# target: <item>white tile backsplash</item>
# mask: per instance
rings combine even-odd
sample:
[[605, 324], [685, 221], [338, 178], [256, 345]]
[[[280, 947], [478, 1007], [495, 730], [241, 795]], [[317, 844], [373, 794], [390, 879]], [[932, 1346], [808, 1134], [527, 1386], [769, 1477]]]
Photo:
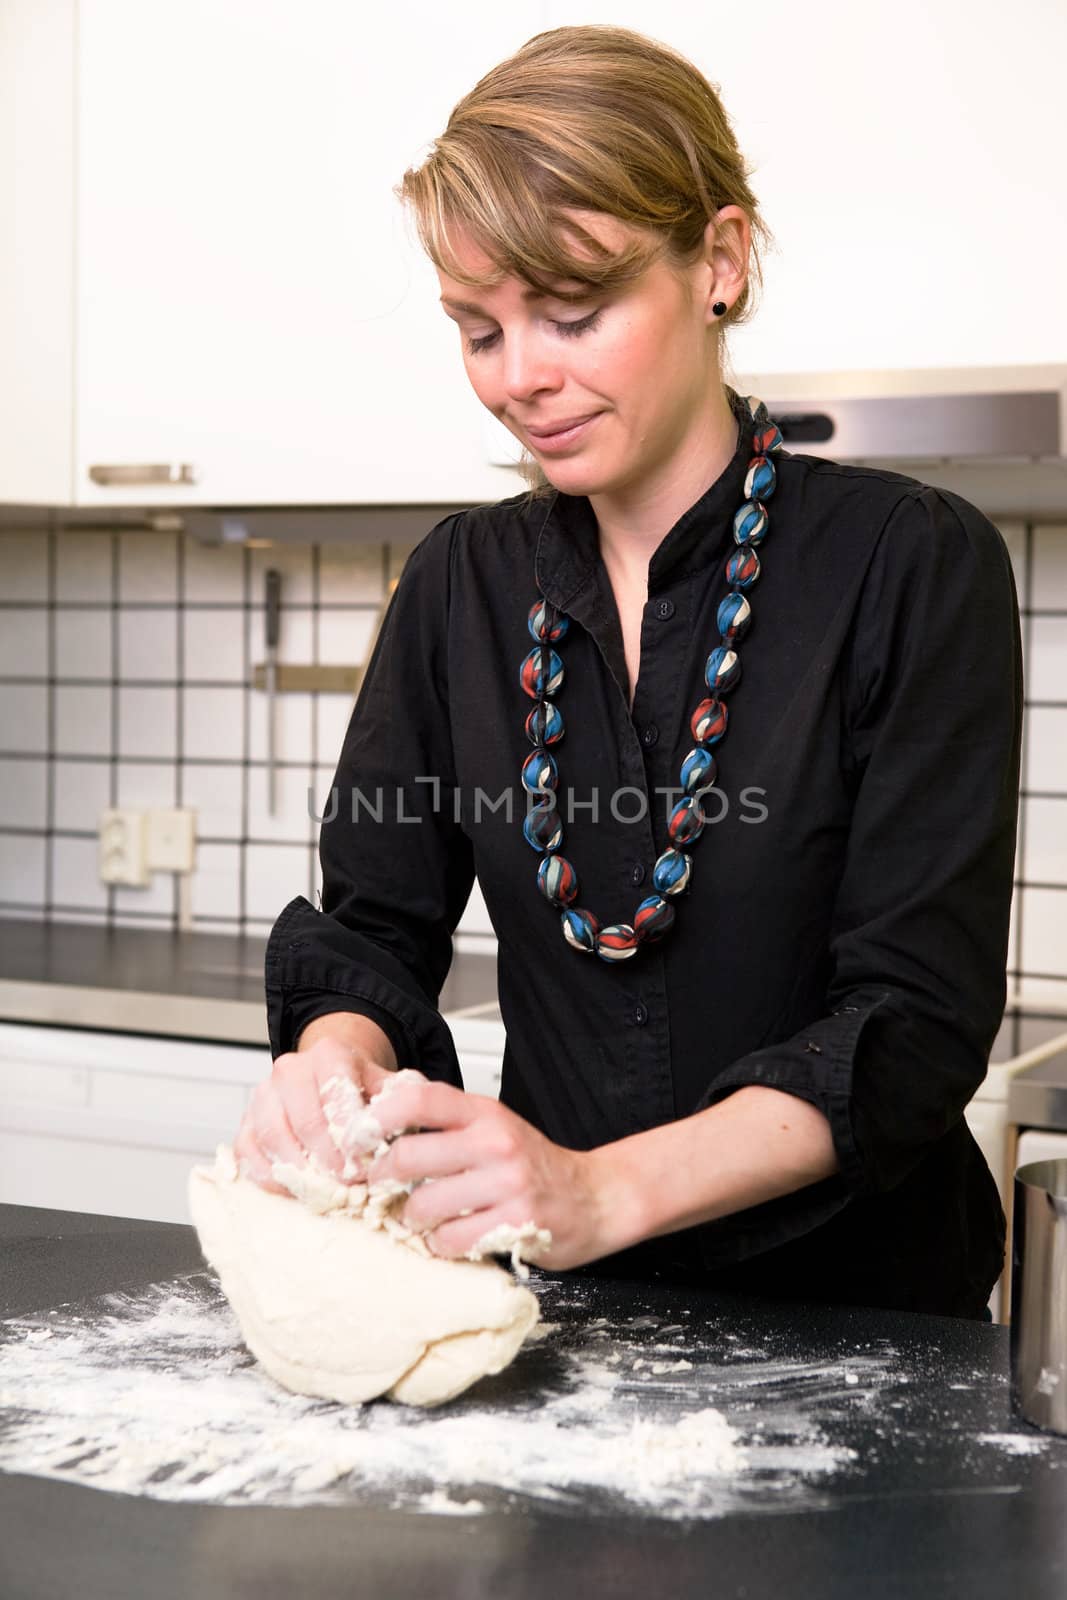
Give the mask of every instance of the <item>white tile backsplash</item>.
[[154, 872], [149, 875], [149, 883], [144, 886], [117, 885], [114, 889], [114, 901], [116, 912], [143, 914], [149, 912], [156, 913], [161, 921], [172, 912], [175, 904], [175, 886], [174, 875], [166, 872]]
[[100, 814], [110, 807], [111, 764], [103, 761], [76, 761], [57, 759], [54, 763], [53, 781], [54, 795], [53, 825], [59, 830], [98, 832]]
[[28, 607], [17, 609], [5, 609], [0, 616], [0, 677], [34, 678], [47, 676], [47, 612], [44, 607]]
[[319, 633], [318, 656], [321, 663], [345, 665], [365, 665], [368, 658], [370, 641], [376, 620], [376, 612], [343, 608], [321, 612], [319, 616]]
[[188, 603], [204, 602], [240, 604], [243, 600], [244, 549], [240, 546], [231, 544], [207, 546], [190, 539], [185, 542], [183, 560], [183, 598]]
[[1025, 745], [1024, 786], [1032, 790], [1067, 792], [1067, 706], [1061, 708], [1033, 707], [1027, 715]]
[[205, 680], [239, 683], [245, 678], [245, 612], [237, 608], [221, 608], [203, 609], [191, 608], [182, 613], [185, 682]]
[[116, 764], [117, 806], [130, 809], [171, 808], [177, 804], [178, 769], [176, 762], [130, 761], [121, 760]]
[[[274, 707], [275, 726], [275, 759], [289, 761], [306, 761], [311, 747], [312, 695], [301, 691], [276, 694]], [[267, 692], [252, 690], [250, 701], [250, 758], [254, 761], [265, 761], [267, 756]]]
[[[30, 673], [83, 682], [0, 682], [0, 899], [4, 915], [45, 914], [53, 904], [72, 920], [174, 926], [174, 878], [158, 873], [147, 890], [100, 885], [96, 875], [98, 815], [112, 800], [129, 807], [188, 805], [197, 812], [198, 845], [191, 892], [194, 926], [266, 933], [284, 904], [298, 894], [319, 901], [318, 830], [356, 699], [352, 694], [280, 692], [276, 698], [279, 814], [266, 813], [266, 696], [246, 683], [251, 666], [263, 660], [264, 572], [273, 565], [283, 572], [280, 663], [364, 663], [388, 579], [399, 574], [414, 544], [210, 546], [138, 529], [0, 532], [0, 599], [21, 602], [0, 612], [0, 673], [21, 681]], [[1018, 889], [1011, 913], [1009, 968], [1020, 971], [1026, 993], [1048, 990], [1067, 1000], [1067, 703], [1027, 709], [1024, 783], [1049, 799], [1024, 799], [1026, 830], [1016, 872], [1021, 882], [1066, 886]], [[1067, 543], [1067, 529], [1002, 524], [1022, 604], [1029, 600], [1027, 699], [1067, 702], [1067, 615]], [[477, 884], [456, 935], [456, 949], [493, 950], [495, 937]], [[177, 688], [141, 685], [140, 678], [173, 680], [182, 672]], [[53, 697], [54, 732], [49, 743], [49, 695]], [[111, 727], [113, 694], [119, 708], [118, 728]], [[56, 586], [49, 592], [50, 550]]]
[[[1023, 873], [1027, 883], [1048, 883], [1067, 884], [1067, 796], [1061, 799], [1028, 799], [1024, 802], [1025, 822], [1024, 837], [1025, 845]], [[1067, 892], [1065, 892], [1065, 913], [1067, 913]]]
[[47, 762], [42, 758], [23, 759], [0, 757], [0, 826], [43, 829], [47, 826], [46, 802], [47, 798]]
[[1036, 615], [1031, 618], [1031, 655], [1026, 695], [1031, 700], [1067, 701], [1067, 616], [1046, 616]]
[[57, 835], [51, 840], [52, 850], [53, 893], [58, 902], [84, 909], [102, 909], [106, 907], [108, 888], [99, 879], [99, 846], [96, 838], [84, 839]]
[[250, 550], [250, 588], [248, 597], [252, 604], [262, 607], [265, 601], [265, 574], [268, 569], [277, 569], [281, 574], [281, 600], [283, 605], [310, 605], [312, 598], [312, 558], [310, 545], [273, 545], [268, 548], [254, 548]]
[[1067, 977], [1067, 888], [1028, 888], [1024, 889], [1021, 925], [1021, 966], [1024, 972], [1046, 976]]
[[245, 850], [247, 875], [246, 912], [251, 917], [274, 918], [285, 904], [296, 895], [307, 894], [312, 853], [307, 845], [279, 844], [270, 845], [250, 844]]
[[111, 533], [92, 531], [72, 530], [58, 532], [55, 537], [56, 584], [55, 597], [58, 601], [86, 602], [109, 601], [112, 597], [113, 539]]
[[[313, 661], [313, 643], [312, 614], [310, 609], [290, 606], [283, 602], [279, 622], [279, 641], [277, 657], [279, 663], [307, 664]], [[252, 668], [266, 662], [265, 633], [265, 610], [260, 603], [251, 608], [250, 621], [250, 664]]]
[[175, 534], [127, 529], [119, 534], [119, 600], [124, 604], [140, 602], [175, 602], [177, 598], [177, 538]]
[[191, 888], [193, 917], [233, 917], [235, 912], [240, 913], [240, 887], [241, 847], [239, 843], [227, 844], [216, 844], [199, 841], [197, 845], [195, 865]]
[[[384, 594], [383, 563], [382, 546], [373, 544], [354, 546], [325, 544], [320, 547], [319, 576], [319, 603], [347, 605], [363, 602], [378, 606]], [[404, 560], [409, 548], [405, 546]]]
[[182, 769], [182, 804], [197, 811], [196, 829], [198, 838], [239, 839], [242, 834], [242, 802], [244, 770], [241, 766], [216, 764], [204, 765], [186, 761]]
[[243, 716], [244, 694], [240, 688], [186, 687], [182, 690], [183, 754], [191, 758], [217, 758], [230, 761], [243, 758]]
[[112, 722], [112, 691], [108, 685], [59, 684], [55, 689], [55, 750], [57, 754], [80, 754], [100, 756], [110, 753], [114, 746]]
[[267, 810], [268, 792], [266, 768], [253, 768], [249, 775], [249, 798], [248, 835], [253, 840], [273, 840], [305, 844], [317, 836], [317, 826], [312, 821], [308, 809], [309, 769], [302, 767], [275, 769], [275, 815]]
[[1024, 522], [1004, 519], [998, 526], [1009, 552], [1018, 599], [1020, 606], [1025, 605], [1026, 557], [1026, 526]]
[[355, 697], [350, 694], [330, 694], [318, 695], [316, 708], [317, 740], [317, 760], [329, 766], [332, 774], [336, 769], [355, 704]]
[[47, 707], [48, 703], [47, 686], [34, 684], [2, 684], [0, 688], [0, 752], [12, 753], [46, 752], [48, 747]]
[[45, 602], [48, 598], [48, 539], [39, 530], [21, 531], [0, 531], [0, 601]]
[[55, 671], [59, 678], [110, 678], [113, 671], [112, 612], [102, 607], [91, 609], [63, 607], [57, 608], [55, 615]]
[[175, 757], [177, 749], [177, 712], [178, 690], [172, 687], [141, 687], [122, 685], [118, 693], [117, 751], [120, 756]]
[[155, 680], [174, 681], [177, 676], [177, 614], [170, 610], [131, 608], [120, 611], [118, 621], [118, 673], [125, 680]]
[[1033, 539], [1033, 605], [1038, 609], [1067, 609], [1067, 524], [1054, 526], [1042, 526], [1035, 529]]
[[0, 833], [0, 899], [40, 905], [45, 893], [45, 864], [46, 838], [12, 833], [8, 834]]

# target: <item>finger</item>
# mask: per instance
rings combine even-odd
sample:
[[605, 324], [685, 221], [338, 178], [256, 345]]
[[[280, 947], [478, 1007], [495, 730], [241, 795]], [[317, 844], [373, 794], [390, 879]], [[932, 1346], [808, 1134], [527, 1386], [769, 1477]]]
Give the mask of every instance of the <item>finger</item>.
[[[299, 1066], [278, 1073], [277, 1090], [290, 1128], [303, 1153], [309, 1153], [329, 1172], [339, 1179], [343, 1177], [344, 1160], [330, 1134], [321, 1098], [318, 1078], [314, 1066], [309, 1070], [308, 1063], [302, 1061]], [[353, 1090], [358, 1096], [358, 1090], [353, 1085]]]
[[[485, 1235], [504, 1223], [517, 1227], [522, 1224], [508, 1213], [508, 1208], [497, 1205], [475, 1211], [468, 1217], [451, 1219], [424, 1233], [423, 1237], [433, 1253], [452, 1259], [465, 1257]], [[508, 1252], [488, 1252], [483, 1259], [490, 1260], [494, 1254], [508, 1254]]]
[[249, 1108], [250, 1129], [261, 1152], [268, 1161], [292, 1163], [301, 1167], [306, 1163], [307, 1152], [297, 1139], [288, 1121], [286, 1109], [271, 1078], [256, 1085]]
[[480, 1147], [468, 1128], [443, 1132], [422, 1132], [400, 1135], [391, 1142], [387, 1151], [371, 1160], [366, 1169], [367, 1181], [373, 1183], [389, 1178], [404, 1182], [419, 1182], [426, 1178], [438, 1179], [457, 1174], [484, 1164], [485, 1159]]
[[272, 1164], [260, 1147], [253, 1131], [250, 1129], [242, 1131], [233, 1147], [234, 1155], [240, 1176], [255, 1182], [260, 1186], [272, 1192], [283, 1194], [290, 1193], [273, 1178]]
[[[497, 1167], [470, 1170], [418, 1186], [408, 1198], [400, 1213], [401, 1219], [406, 1225], [420, 1232], [436, 1229], [446, 1222], [466, 1220], [469, 1216], [505, 1205], [511, 1196], [506, 1173]], [[479, 1237], [486, 1229], [482, 1228], [473, 1237]]]
[[406, 1129], [427, 1128], [442, 1130], [465, 1127], [483, 1114], [486, 1097], [471, 1095], [449, 1084], [423, 1079], [401, 1079], [399, 1074], [394, 1082], [386, 1084], [371, 1100], [370, 1107], [380, 1124], [386, 1137], [393, 1137]]

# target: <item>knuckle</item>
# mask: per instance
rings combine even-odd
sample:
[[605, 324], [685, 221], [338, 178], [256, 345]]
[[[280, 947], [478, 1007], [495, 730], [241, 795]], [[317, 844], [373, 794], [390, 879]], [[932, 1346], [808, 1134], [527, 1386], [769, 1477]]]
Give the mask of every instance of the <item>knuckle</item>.
[[510, 1128], [504, 1124], [493, 1121], [487, 1129], [486, 1134], [488, 1153], [499, 1162], [510, 1162], [516, 1156], [518, 1148], [517, 1141]]
[[413, 1175], [413, 1146], [410, 1138], [400, 1137], [391, 1142], [387, 1153], [388, 1171], [385, 1175], [394, 1177], [401, 1181], [405, 1181]]

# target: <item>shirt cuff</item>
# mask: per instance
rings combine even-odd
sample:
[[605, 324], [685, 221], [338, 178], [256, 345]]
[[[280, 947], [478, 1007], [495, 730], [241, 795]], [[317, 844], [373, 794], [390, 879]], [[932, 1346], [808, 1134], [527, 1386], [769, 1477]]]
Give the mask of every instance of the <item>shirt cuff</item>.
[[415, 1064], [407, 1059], [412, 1049], [408, 1033], [387, 1009], [370, 1001], [341, 994], [324, 995], [319, 990], [288, 990], [285, 997], [286, 1024], [292, 1048], [296, 1047], [303, 1032], [310, 1023], [320, 1016], [341, 1012], [368, 1017], [380, 1027], [389, 1039], [399, 1068]]
[[323, 1003], [316, 1014], [348, 1009], [378, 1017], [372, 1008], [379, 1008], [391, 1022], [386, 1028], [400, 1064], [414, 1065], [428, 1077], [462, 1088], [462, 1077], [450, 1028], [398, 958], [327, 914], [318, 911], [301, 895], [287, 904], [271, 929], [265, 955], [265, 983], [268, 1031], [273, 1059], [293, 1049], [300, 1028], [312, 1019], [307, 1000], [312, 993]]
[[[874, 1193], [875, 1187], [857, 1144], [851, 1113], [854, 1063], [861, 1036], [869, 1019], [889, 1001], [889, 991], [856, 991], [848, 1002], [785, 1041], [753, 1051], [728, 1067], [710, 1086], [694, 1110], [707, 1109], [743, 1086], [760, 1085], [795, 1094], [822, 1110], [828, 1121], [840, 1171], [832, 1177], [849, 1197]], [[800, 1197], [808, 1190], [794, 1191]]]

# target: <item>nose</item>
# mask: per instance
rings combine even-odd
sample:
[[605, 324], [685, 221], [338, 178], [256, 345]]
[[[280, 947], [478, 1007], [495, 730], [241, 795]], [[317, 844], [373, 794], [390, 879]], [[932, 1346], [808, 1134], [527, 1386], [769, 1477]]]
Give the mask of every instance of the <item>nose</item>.
[[505, 338], [503, 381], [508, 397], [515, 402], [527, 402], [531, 396], [547, 391], [551, 392], [559, 389], [562, 382], [557, 352], [551, 351], [536, 330], [525, 329], [514, 332]]

